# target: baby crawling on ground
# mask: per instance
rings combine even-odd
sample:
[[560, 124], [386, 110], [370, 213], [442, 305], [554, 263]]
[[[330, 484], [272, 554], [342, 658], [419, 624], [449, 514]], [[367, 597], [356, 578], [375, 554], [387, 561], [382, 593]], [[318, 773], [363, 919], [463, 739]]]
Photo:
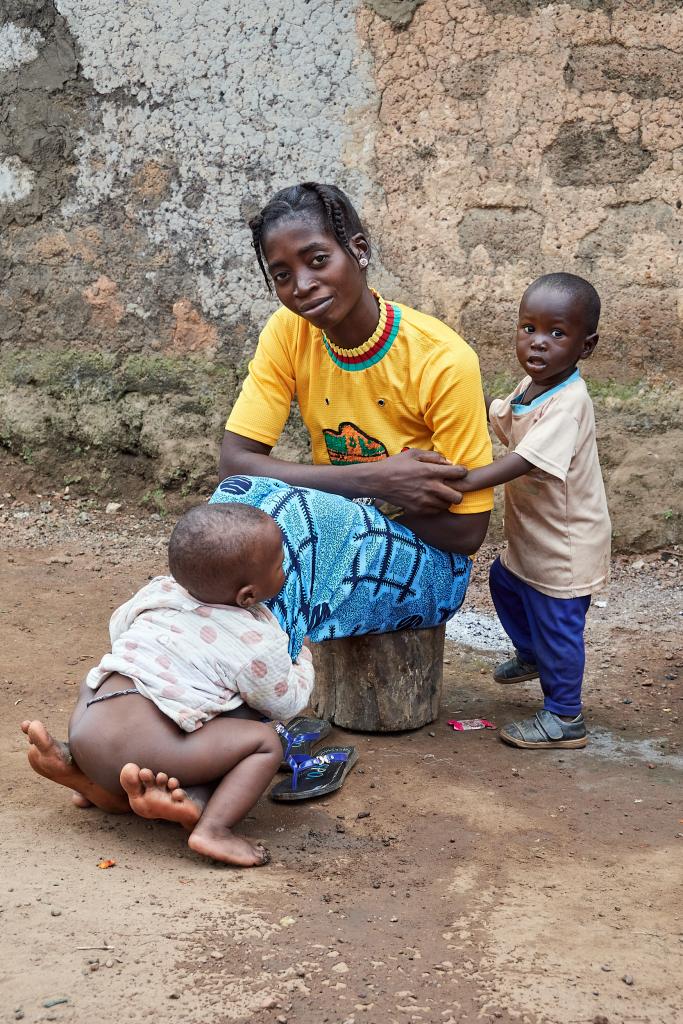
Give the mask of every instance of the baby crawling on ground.
[[36, 772], [75, 791], [74, 802], [83, 807], [93, 804], [109, 812], [135, 811], [139, 816], [177, 821], [190, 833], [188, 844], [194, 851], [220, 861], [245, 866], [261, 865], [269, 859], [265, 847], [235, 835], [232, 829], [251, 809], [275, 775], [284, 752], [278, 734], [264, 718], [288, 719], [306, 706], [313, 687], [313, 668], [309, 649], [303, 648], [298, 662], [291, 663], [286, 633], [262, 602], [277, 595], [284, 583], [282, 534], [270, 515], [239, 503], [195, 507], [180, 519], [171, 536], [168, 553], [171, 576], [156, 577], [113, 614], [110, 622], [111, 650], [86, 677], [70, 721], [68, 746], [55, 740], [40, 721], [24, 721], [22, 729], [29, 739], [29, 761]]

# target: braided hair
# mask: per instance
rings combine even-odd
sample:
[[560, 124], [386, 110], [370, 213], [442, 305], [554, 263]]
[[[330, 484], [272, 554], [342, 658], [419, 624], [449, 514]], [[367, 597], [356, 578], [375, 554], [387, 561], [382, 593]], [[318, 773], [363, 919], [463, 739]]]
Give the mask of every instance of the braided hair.
[[355, 258], [349, 240], [358, 233], [368, 235], [350, 199], [337, 186], [310, 182], [305, 182], [278, 191], [260, 212], [248, 222], [252, 233], [252, 243], [262, 273], [268, 288], [272, 293], [272, 284], [264, 261], [263, 239], [267, 231], [281, 219], [296, 216], [312, 217], [322, 222], [323, 227], [330, 232], [347, 252]]

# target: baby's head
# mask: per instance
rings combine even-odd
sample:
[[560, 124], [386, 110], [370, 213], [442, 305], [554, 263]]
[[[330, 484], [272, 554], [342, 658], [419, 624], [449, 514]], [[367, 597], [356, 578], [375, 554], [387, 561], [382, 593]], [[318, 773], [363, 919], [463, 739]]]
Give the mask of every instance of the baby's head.
[[284, 555], [281, 531], [272, 518], [257, 508], [237, 503], [205, 505], [193, 508], [178, 521], [169, 541], [168, 557], [171, 574], [194, 598], [204, 603], [238, 606], [244, 608], [276, 596], [284, 584], [283, 559]]
[[580, 276], [564, 273], [554, 273], [537, 278], [526, 290], [521, 300], [517, 327], [516, 346], [518, 360], [534, 383], [547, 388], [557, 385], [572, 374], [578, 361], [590, 357], [598, 342], [598, 324], [600, 313], [600, 299], [594, 287]]

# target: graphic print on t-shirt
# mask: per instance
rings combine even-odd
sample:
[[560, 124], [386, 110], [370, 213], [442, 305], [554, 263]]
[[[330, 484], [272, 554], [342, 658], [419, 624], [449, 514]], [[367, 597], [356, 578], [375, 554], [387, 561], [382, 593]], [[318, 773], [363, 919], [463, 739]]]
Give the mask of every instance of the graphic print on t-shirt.
[[344, 465], [378, 461], [388, 456], [388, 452], [384, 444], [367, 434], [351, 422], [346, 421], [339, 424], [338, 430], [327, 428], [322, 430], [330, 463], [334, 465]]

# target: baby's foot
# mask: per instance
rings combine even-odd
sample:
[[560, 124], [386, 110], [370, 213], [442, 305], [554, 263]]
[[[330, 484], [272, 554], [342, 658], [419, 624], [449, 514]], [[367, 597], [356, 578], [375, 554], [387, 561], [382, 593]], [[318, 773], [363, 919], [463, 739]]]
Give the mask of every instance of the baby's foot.
[[227, 827], [200, 822], [188, 839], [188, 844], [193, 851], [217, 861], [244, 867], [259, 866], [269, 863], [270, 855], [267, 849], [261, 843], [253, 843], [232, 833]]
[[44, 777], [75, 791], [73, 801], [78, 807], [86, 807], [93, 804], [103, 810], [112, 813], [128, 812], [130, 808], [125, 798], [111, 793], [87, 778], [74, 762], [67, 744], [56, 740], [39, 720], [31, 721], [26, 720], [21, 724], [21, 728], [29, 740], [28, 760], [33, 770]]
[[203, 811], [203, 806], [180, 787], [179, 781], [161, 772], [155, 775], [149, 768], [141, 768], [130, 762], [121, 771], [120, 782], [128, 797], [130, 808], [141, 817], [167, 820], [179, 823], [190, 832], [195, 827]]

